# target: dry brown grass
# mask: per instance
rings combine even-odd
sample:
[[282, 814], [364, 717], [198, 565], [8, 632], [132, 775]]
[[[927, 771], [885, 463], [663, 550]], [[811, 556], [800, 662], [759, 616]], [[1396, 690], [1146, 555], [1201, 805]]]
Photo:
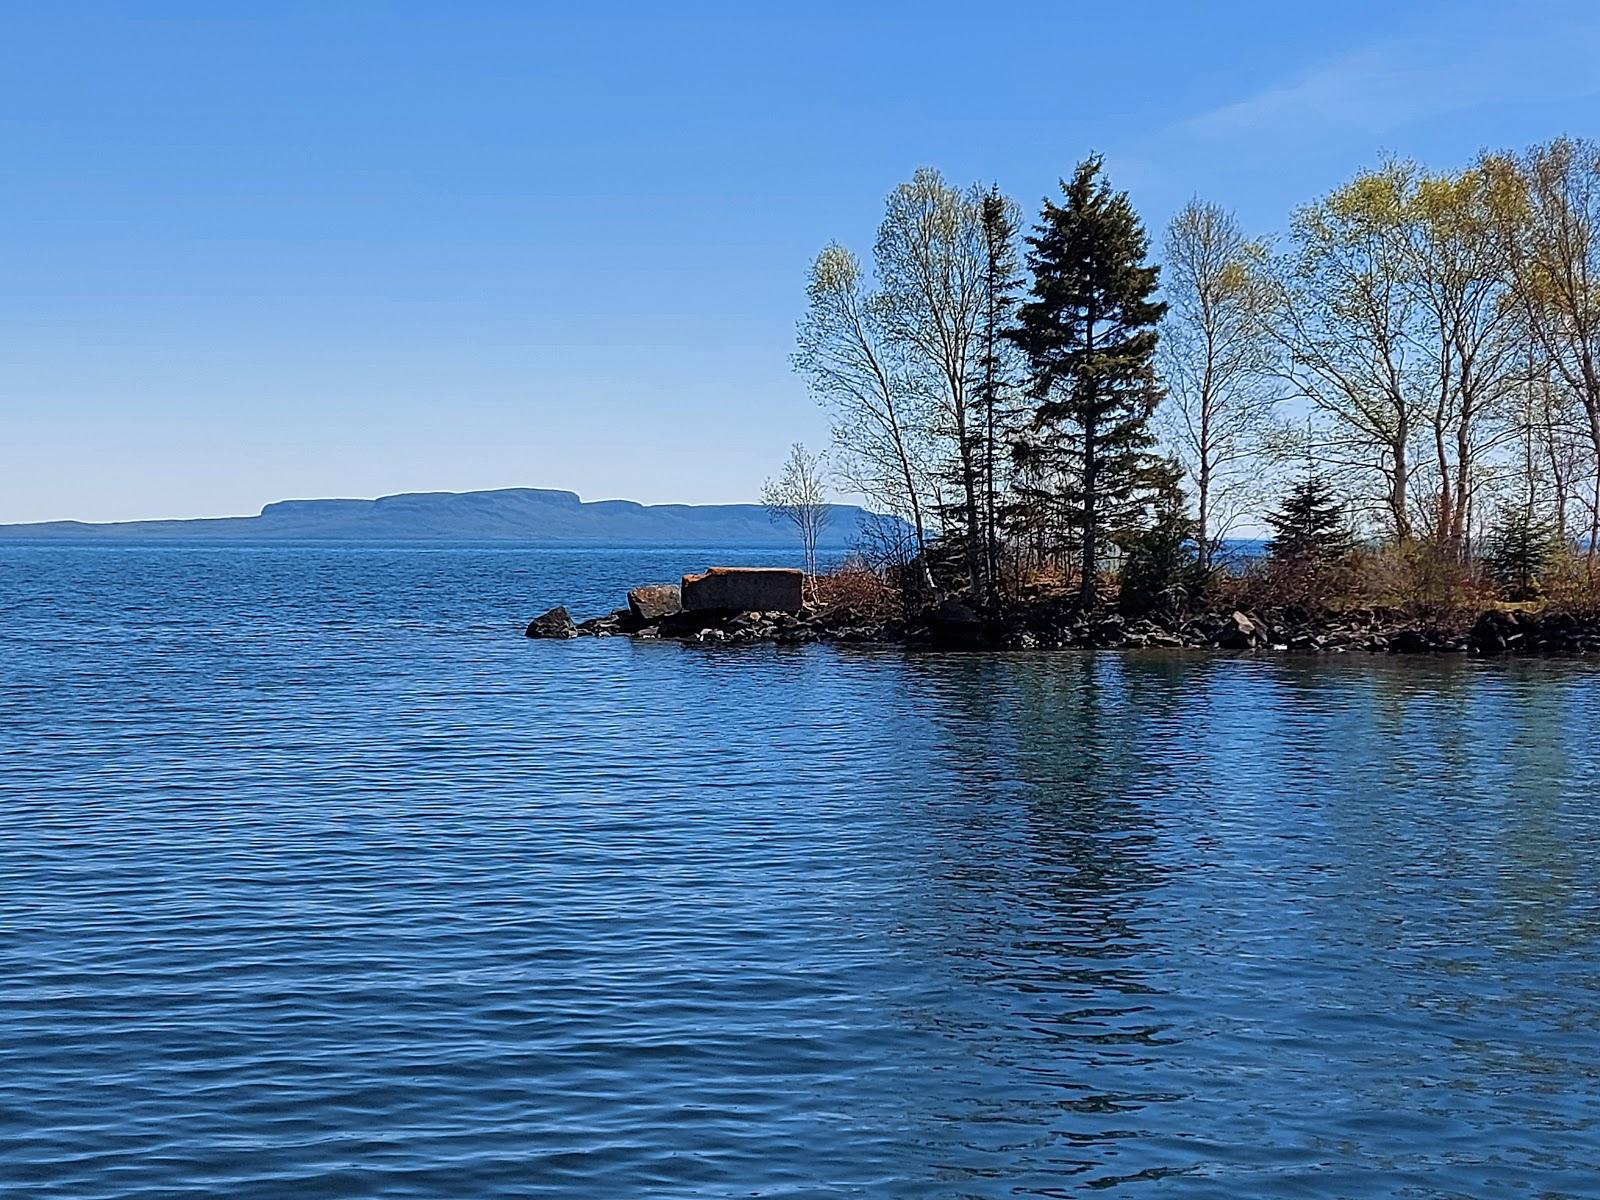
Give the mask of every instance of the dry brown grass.
[[1319, 566], [1259, 561], [1246, 564], [1242, 572], [1215, 577], [1208, 591], [1208, 607], [1219, 608], [1228, 606], [1259, 611], [1288, 608], [1333, 614], [1361, 611], [1384, 611], [1402, 615], [1420, 625], [1442, 627], [1458, 624], [1495, 605], [1495, 589], [1474, 568], [1418, 545], [1361, 548], [1337, 564]]
[[903, 602], [901, 592], [879, 574], [863, 564], [847, 562], [829, 571], [812, 577], [808, 581], [808, 594], [816, 607], [833, 612], [848, 612], [864, 617], [891, 619], [902, 616]]
[[1346, 593], [1352, 603], [1358, 607], [1397, 610], [1420, 622], [1432, 625], [1447, 625], [1476, 615], [1496, 602], [1495, 588], [1472, 567], [1427, 546], [1413, 544], [1358, 550], [1348, 559]]
[[1600, 616], [1600, 560], [1567, 553], [1540, 579], [1541, 607], [1553, 611], [1567, 612], [1580, 616]]

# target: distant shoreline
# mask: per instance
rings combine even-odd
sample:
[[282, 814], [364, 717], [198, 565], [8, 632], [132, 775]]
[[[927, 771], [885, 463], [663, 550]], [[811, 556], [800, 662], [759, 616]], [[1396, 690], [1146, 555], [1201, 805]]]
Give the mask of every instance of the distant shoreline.
[[[584, 501], [573, 492], [524, 488], [474, 492], [401, 494], [369, 500], [334, 499], [281, 501], [265, 506], [258, 516], [151, 520], [101, 523], [61, 521], [0, 525], [0, 541], [115, 542], [134, 539], [205, 542], [224, 541], [466, 541], [507, 542], [545, 541], [625, 544], [777, 547], [793, 545], [792, 535], [775, 524], [765, 506], [757, 504], [694, 505], [678, 504], [647, 505], [625, 500]], [[829, 505], [819, 545], [828, 552], [842, 552], [857, 540], [864, 525], [887, 520], [855, 505]]]

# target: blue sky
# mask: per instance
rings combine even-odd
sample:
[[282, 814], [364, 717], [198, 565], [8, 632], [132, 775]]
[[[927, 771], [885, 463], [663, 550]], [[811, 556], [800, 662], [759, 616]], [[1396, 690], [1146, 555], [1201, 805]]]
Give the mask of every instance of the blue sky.
[[804, 5], [445, 3], [0, 3], [0, 521], [246, 514], [277, 498], [536, 485], [649, 501], [749, 501], [794, 439], [822, 445], [827, 422], [787, 365], [809, 257], [831, 237], [867, 249], [886, 191], [926, 163], [958, 181], [995, 180], [1030, 211], [1083, 154], [1097, 149], [1155, 230], [1192, 194], [1229, 204], [1253, 230], [1279, 231], [1290, 210], [1390, 150], [1441, 166], [1560, 133], [1600, 136], [1600, 6], [1583, 3]]

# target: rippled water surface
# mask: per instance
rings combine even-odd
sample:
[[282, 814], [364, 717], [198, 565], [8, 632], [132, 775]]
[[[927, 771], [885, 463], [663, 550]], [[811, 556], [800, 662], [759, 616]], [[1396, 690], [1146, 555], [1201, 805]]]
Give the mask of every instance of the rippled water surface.
[[1069, 1197], [1596, 1197], [1600, 1184], [1600, 669], [1579, 664], [1072, 654], [955, 657], [805, 648], [694, 648], [623, 641], [526, 642], [520, 624], [559, 599], [584, 615], [610, 607], [626, 586], [711, 562], [699, 551], [16, 545], [0, 548], [0, 1192], [9, 1197]]

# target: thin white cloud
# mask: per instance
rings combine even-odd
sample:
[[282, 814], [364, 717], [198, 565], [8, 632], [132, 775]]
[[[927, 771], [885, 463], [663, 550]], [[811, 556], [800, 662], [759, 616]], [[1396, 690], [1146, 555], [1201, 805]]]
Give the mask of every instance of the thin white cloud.
[[1488, 105], [1573, 100], [1600, 93], [1600, 13], [1557, 21], [1518, 12], [1488, 22], [1464, 20], [1429, 36], [1387, 40], [1322, 64], [1285, 82], [1180, 122], [1171, 132], [1183, 138], [1232, 140], [1337, 131], [1378, 135], [1414, 122]]

